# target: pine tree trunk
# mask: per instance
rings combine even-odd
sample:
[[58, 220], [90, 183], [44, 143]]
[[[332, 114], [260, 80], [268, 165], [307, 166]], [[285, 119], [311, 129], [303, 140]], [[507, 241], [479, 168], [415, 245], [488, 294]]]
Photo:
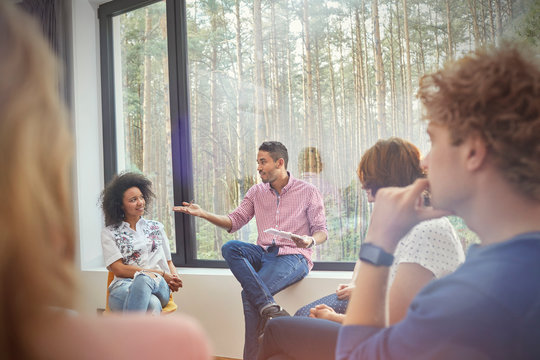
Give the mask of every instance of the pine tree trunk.
[[386, 137], [386, 132], [385, 95], [385, 80], [382, 56], [382, 49], [379, 25], [378, 4], [378, 0], [372, 0], [372, 17], [374, 29], [374, 47], [375, 69], [376, 91], [377, 113], [377, 122], [378, 126], [377, 135], [379, 137]]
[[495, 7], [496, 19], [496, 23], [497, 27], [496, 28], [496, 33], [498, 39], [502, 34], [502, 17], [501, 0], [495, 0]]
[[151, 90], [151, 82], [152, 78], [151, 69], [151, 59], [148, 41], [151, 31], [151, 20], [149, 10], [145, 9], [145, 22], [144, 49], [145, 47], [144, 55], [143, 95], [143, 110], [142, 133], [142, 141], [143, 145], [142, 149], [143, 159], [141, 169], [143, 173], [150, 173], [150, 166], [152, 162], [151, 154], [150, 150], [152, 146], [150, 142], [151, 141], [152, 121], [153, 120], [152, 113]]
[[270, 45], [271, 51], [271, 69], [270, 74], [272, 90], [272, 118], [277, 126], [271, 126], [269, 130], [270, 132], [270, 138], [275, 138], [282, 128], [281, 117], [280, 91], [279, 74], [279, 68], [278, 64], [279, 60], [277, 48], [278, 48], [276, 32], [277, 31], [275, 9], [275, 2], [270, 2], [271, 10], [271, 40]]
[[410, 138], [412, 138], [412, 126], [413, 122], [412, 115], [412, 74], [410, 52], [410, 41], [408, 21], [408, 7], [407, 0], [403, 0], [404, 27], [405, 48], [406, 62], [406, 92], [404, 96], [406, 103], [406, 124], [407, 132]]
[[472, 20], [473, 32], [474, 36], [475, 46], [476, 47], [480, 46], [481, 42], [477, 16], [476, 5], [476, 0], [467, 0], [471, 14]]
[[[210, 70], [210, 97], [211, 101], [210, 112], [210, 137], [212, 140], [212, 154], [211, 154], [214, 164], [219, 164], [221, 163], [219, 147], [217, 141], [221, 136], [218, 126], [218, 101], [216, 88], [217, 86], [217, 80], [216, 76], [218, 71], [217, 57], [218, 47], [215, 41], [211, 39]], [[218, 214], [222, 213], [220, 197], [222, 196], [219, 186], [219, 178], [220, 172], [218, 166], [212, 166], [212, 182], [213, 186], [212, 191], [213, 212]], [[217, 227], [214, 227], [214, 245], [213, 250], [216, 252], [220, 250], [223, 243], [222, 236], [222, 230]], [[212, 13], [210, 21], [212, 34], [217, 33], [218, 29], [217, 23], [218, 21], [216, 13]]]
[[253, 3], [254, 51], [254, 59], [255, 69], [254, 73], [255, 79], [254, 78], [255, 90], [255, 108], [254, 112], [255, 120], [255, 135], [254, 139], [255, 143], [255, 148], [258, 148], [260, 139], [267, 135], [267, 129], [264, 117], [265, 106], [264, 95], [263, 55], [262, 34], [261, 5], [261, 0], [254, 0]]
[[447, 60], [449, 60], [453, 59], [453, 47], [452, 26], [452, 21], [450, 9], [450, 0], [445, 0], [446, 7], [447, 29]]
[[[315, 120], [313, 116], [313, 80], [312, 69], [311, 46], [308, 5], [308, 0], [303, 0], [303, 15], [304, 33], [305, 55], [306, 77], [306, 121], [310, 124]], [[313, 138], [312, 131], [312, 127], [307, 125], [307, 140], [311, 142]]]
[[[286, 49], [287, 71], [287, 85], [288, 107], [288, 123], [287, 125], [288, 133], [291, 134], [294, 127], [293, 93], [292, 78], [293, 71], [292, 66], [290, 39], [289, 35], [291, 31], [287, 31], [286, 40]], [[287, 24], [290, 24], [289, 15], [289, 11], [286, 11], [287, 20]], [[287, 5], [287, 9], [289, 8]]]
[[[241, 113], [243, 107], [241, 100], [243, 96], [243, 65], [242, 46], [241, 29], [240, 6], [240, 0], [235, 0], [236, 33], [236, 43], [237, 81], [236, 104], [236, 118], [235, 127], [236, 135], [235, 144], [236, 156], [234, 157], [236, 164], [236, 176], [234, 177], [236, 184], [236, 193], [237, 197], [233, 200], [233, 206], [237, 206], [244, 195], [242, 185], [242, 180], [244, 173], [243, 151], [242, 146], [244, 140]], [[243, 241], [247, 241], [243, 236], [244, 233], [240, 230], [239, 235], [239, 240]]]
[[390, 82], [391, 114], [391, 127], [393, 131], [391, 135], [396, 135], [396, 132], [399, 133], [399, 121], [397, 121], [397, 110], [398, 106], [396, 96], [397, 91], [395, 81], [396, 74], [395, 67], [395, 54], [394, 47], [393, 24], [393, 13], [390, 9], [389, 14], [389, 21], [390, 51]]
[[322, 110], [321, 79], [320, 66], [320, 62], [319, 43], [317, 38], [315, 41], [315, 75], [316, 97], [317, 106], [316, 123], [314, 127], [318, 130], [313, 143], [318, 143], [324, 146], [324, 141], [322, 141], [323, 127]]

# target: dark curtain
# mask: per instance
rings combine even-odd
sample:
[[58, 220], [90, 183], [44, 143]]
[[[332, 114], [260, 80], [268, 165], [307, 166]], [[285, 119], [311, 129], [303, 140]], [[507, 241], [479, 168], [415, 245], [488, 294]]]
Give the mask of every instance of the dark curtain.
[[60, 62], [61, 66], [62, 78], [60, 84], [60, 92], [69, 108], [71, 105], [71, 87], [70, 83], [71, 75], [71, 59], [70, 55], [71, 43], [71, 19], [70, 15], [71, 9], [71, 2], [64, 0], [22, 0], [18, 2], [18, 6], [36, 19], [41, 27], [43, 34], [49, 42], [52, 49], [56, 54]]

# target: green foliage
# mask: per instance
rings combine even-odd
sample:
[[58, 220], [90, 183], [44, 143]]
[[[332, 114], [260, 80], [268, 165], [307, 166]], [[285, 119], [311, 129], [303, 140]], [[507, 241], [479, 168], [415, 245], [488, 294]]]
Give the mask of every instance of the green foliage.
[[516, 20], [516, 31], [519, 38], [537, 47], [540, 47], [540, 1], [536, 0], [532, 0], [528, 1], [522, 1], [522, 3], [525, 3], [523, 15]]
[[449, 216], [448, 218], [454, 227], [460, 239], [465, 251], [469, 248], [470, 245], [480, 242], [479, 238], [473, 231], [468, 228], [463, 219], [459, 217], [455, 216]]
[[[252, 0], [187, 0], [186, 5], [191, 138], [193, 146], [193, 172], [195, 199], [207, 210], [220, 214], [232, 211], [257, 179], [255, 159], [258, 147], [263, 140], [279, 140], [288, 147], [290, 160], [288, 168], [296, 177], [297, 157], [303, 147], [316, 146], [325, 165], [319, 176], [333, 188], [333, 195], [325, 197], [329, 241], [316, 249], [315, 258], [320, 261], [354, 261], [369, 220], [371, 210], [359, 186], [355, 172], [362, 153], [381, 137], [398, 136], [410, 140], [425, 152], [429, 147], [418, 101], [414, 98], [419, 78], [426, 72], [442, 66], [449, 58], [471, 50], [478, 45], [496, 43], [502, 34], [512, 33], [534, 44], [539, 42], [539, 0], [502, 1], [500, 11], [494, 1], [405, 0], [378, 0], [384, 79], [377, 83], [375, 73], [373, 3], [364, 0], [310, 1], [305, 14], [302, 0], [263, 1], [260, 13], [255, 14]], [[164, 33], [165, 1], [156, 3], [121, 15], [119, 35], [123, 116], [121, 120], [125, 135], [126, 168], [136, 167], [152, 178], [159, 198], [152, 214], [166, 225], [168, 234], [174, 238], [174, 218], [170, 210], [172, 203], [172, 174], [170, 136], [167, 37]], [[232, 238], [256, 243], [257, 233], [254, 222], [235, 234], [229, 234], [197, 219], [197, 257], [203, 259], [221, 259], [220, 246]], [[476, 240], [474, 234], [458, 219], [451, 220], [467, 246]], [[255, 47], [257, 38], [262, 39], [259, 54]], [[254, 15], [260, 15], [260, 27], [255, 26]], [[407, 77], [411, 79], [412, 89], [407, 93]], [[385, 104], [381, 114], [378, 102], [383, 99]], [[406, 61], [408, 54], [411, 60], [410, 73]], [[381, 99], [375, 95], [381, 91], [385, 92]], [[407, 4], [407, 19], [402, 7]], [[403, 26], [408, 22], [408, 35]], [[411, 46], [406, 54], [406, 42]]]

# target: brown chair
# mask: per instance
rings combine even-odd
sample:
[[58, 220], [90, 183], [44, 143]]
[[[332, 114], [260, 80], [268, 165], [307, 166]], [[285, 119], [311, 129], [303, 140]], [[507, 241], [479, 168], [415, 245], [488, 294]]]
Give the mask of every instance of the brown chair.
[[[109, 286], [111, 282], [112, 282], [114, 278], [114, 273], [110, 271], [108, 273], [107, 285], [106, 298], [106, 307], [103, 314], [107, 314], [113, 312], [110, 310], [109, 303]], [[166, 306], [162, 309], [162, 313], [165, 314], [170, 314], [176, 311], [178, 306], [177, 306], [173, 300], [173, 296], [172, 292], [171, 292], [169, 301]]]

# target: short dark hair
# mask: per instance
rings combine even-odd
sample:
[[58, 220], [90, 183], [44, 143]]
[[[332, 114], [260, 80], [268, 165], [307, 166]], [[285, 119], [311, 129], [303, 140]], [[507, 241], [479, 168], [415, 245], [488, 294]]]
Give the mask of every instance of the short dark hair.
[[125, 172], [114, 176], [101, 193], [101, 205], [105, 218], [105, 225], [107, 226], [120, 224], [124, 218], [124, 213], [122, 208], [123, 202], [123, 196], [125, 191], [133, 187], [137, 187], [141, 192], [146, 203], [145, 212], [155, 195], [151, 190], [152, 182], [142, 174], [133, 172]]
[[366, 151], [362, 157], [358, 167], [357, 173], [364, 189], [369, 189], [374, 196], [380, 188], [393, 186], [402, 187], [410, 185], [418, 178], [425, 177], [420, 161], [420, 153], [417, 147], [411, 143], [405, 140], [395, 137], [384, 140], [380, 140], [374, 145]]
[[285, 159], [284, 160], [284, 166], [287, 170], [288, 160], [288, 153], [287, 149], [281, 142], [275, 141], [265, 141], [259, 146], [259, 151], [263, 151], [268, 152], [274, 161], [276, 161], [281, 158]]

